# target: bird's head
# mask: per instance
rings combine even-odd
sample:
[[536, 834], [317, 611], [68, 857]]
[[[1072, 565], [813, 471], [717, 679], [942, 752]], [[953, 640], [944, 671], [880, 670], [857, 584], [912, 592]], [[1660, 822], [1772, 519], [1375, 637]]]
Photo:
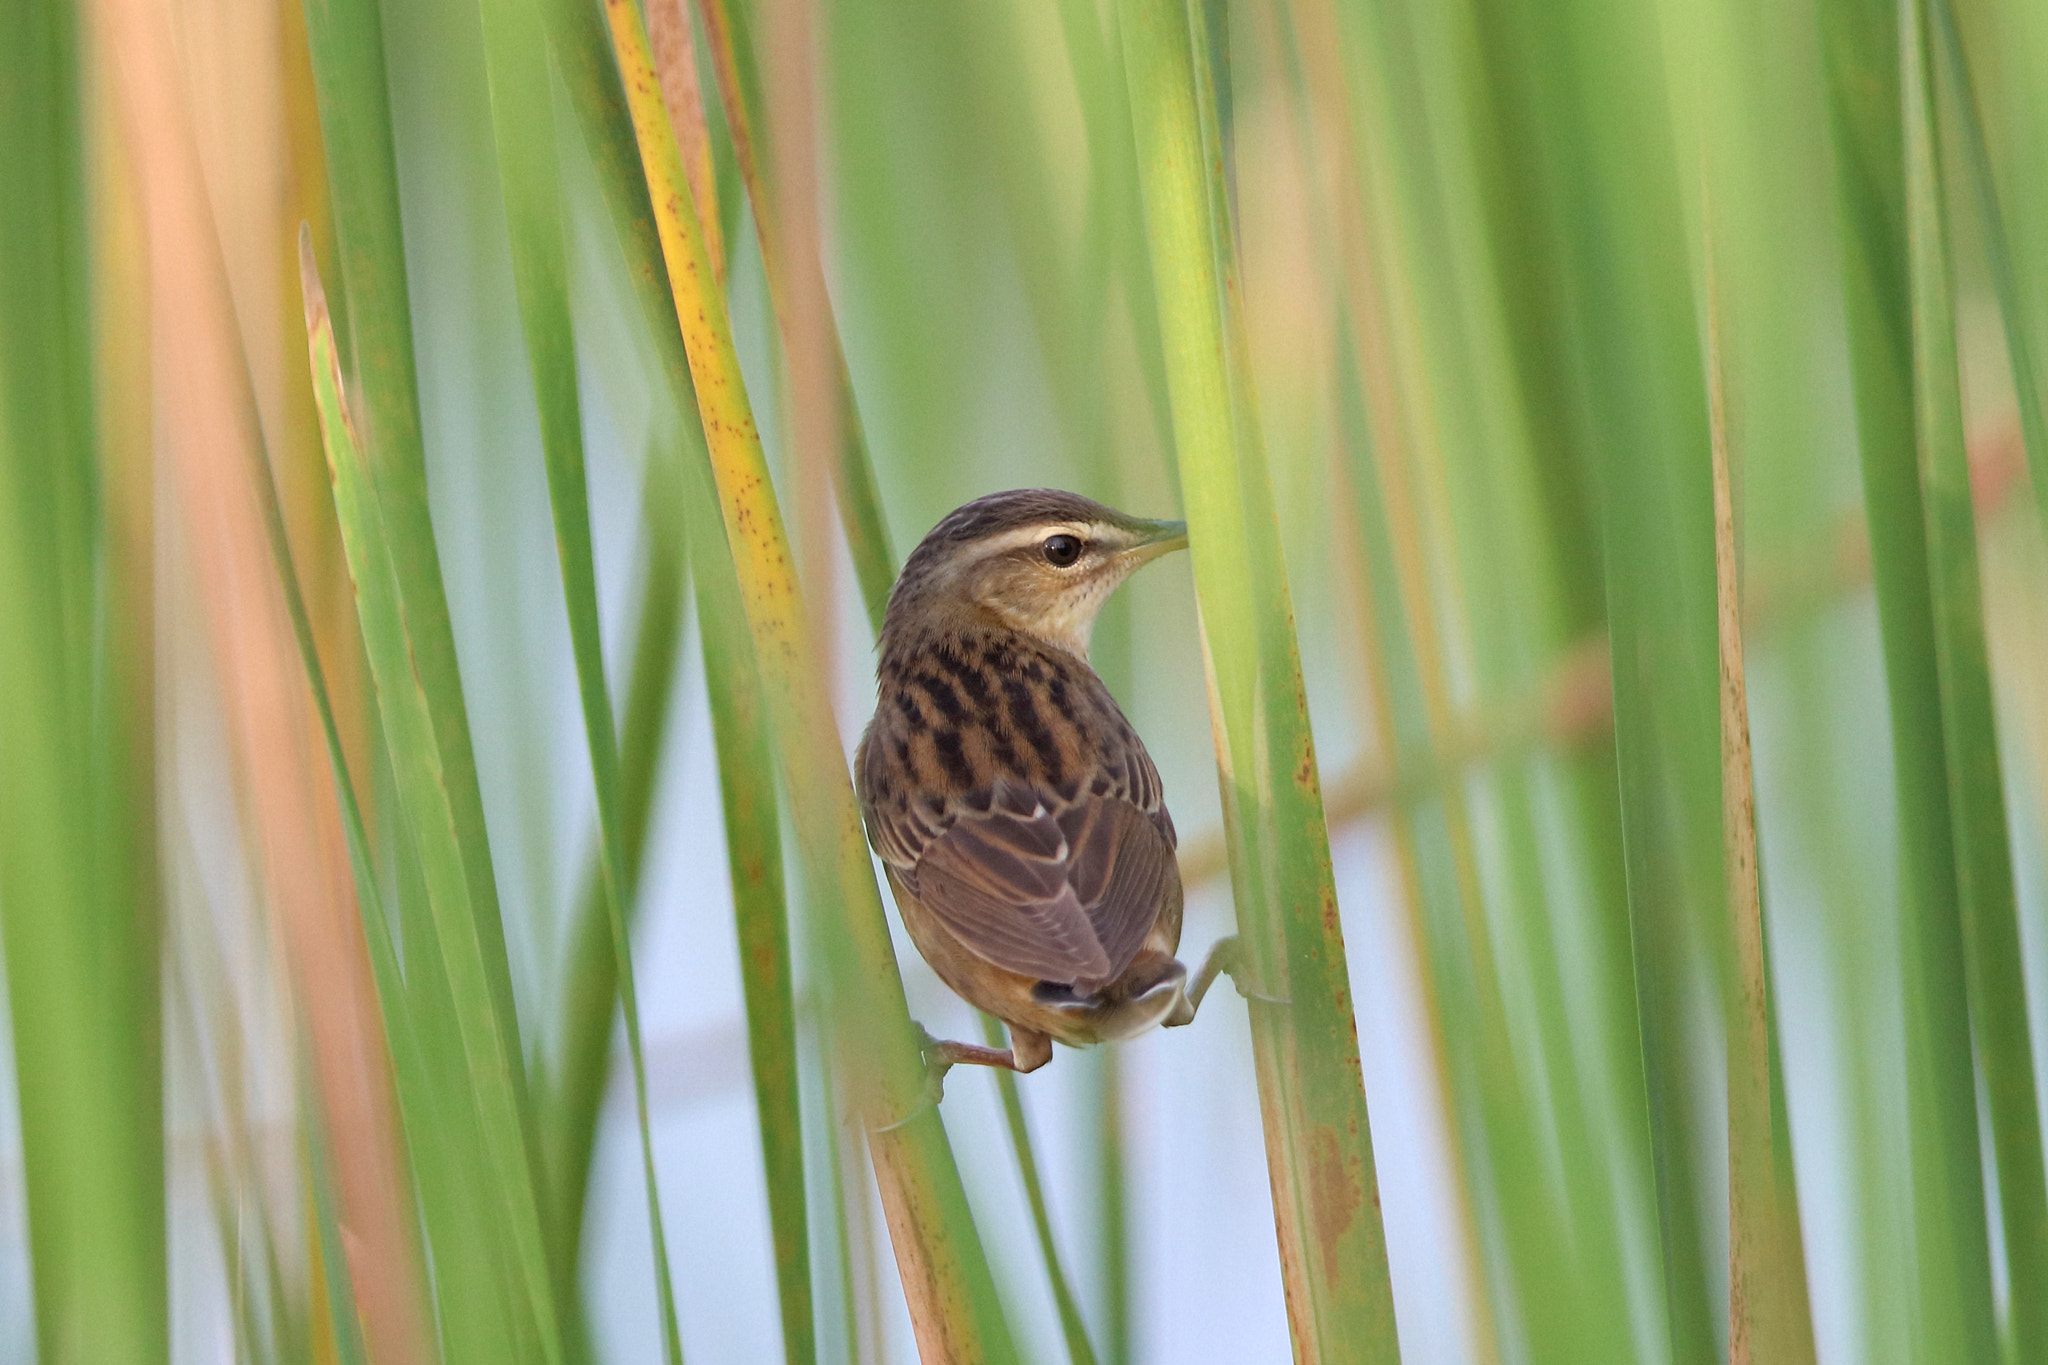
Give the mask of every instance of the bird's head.
[[940, 521], [911, 554], [890, 597], [884, 638], [915, 630], [918, 623], [977, 608], [1015, 629], [1085, 657], [1094, 621], [1107, 596], [1142, 563], [1188, 544], [1185, 524], [1133, 517], [1073, 493], [1032, 488], [991, 494], [964, 505]]

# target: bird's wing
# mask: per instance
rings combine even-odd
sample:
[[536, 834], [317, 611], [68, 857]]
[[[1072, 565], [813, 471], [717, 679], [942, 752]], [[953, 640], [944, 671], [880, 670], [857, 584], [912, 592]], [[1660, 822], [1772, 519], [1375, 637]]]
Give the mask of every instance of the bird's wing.
[[908, 880], [921, 905], [975, 954], [1007, 970], [1092, 990], [1110, 982], [1127, 967], [1148, 934], [1177, 871], [1171, 846], [1148, 813], [1120, 795], [1084, 791], [1070, 802], [1006, 780], [995, 785], [984, 810], [975, 802], [956, 807], [951, 826], [925, 846]]
[[1144, 813], [1164, 840], [1170, 853], [1177, 848], [1177, 834], [1164, 802], [1162, 782], [1144, 746], [1131, 734], [1124, 743], [1117, 746], [1123, 780], [1121, 789], [1132, 803]]
[[906, 891], [969, 950], [1003, 969], [1092, 990], [1116, 978], [1136, 955], [1178, 880], [1173, 824], [1165, 809], [1159, 775], [1136, 734], [1094, 674], [1047, 658], [1015, 661], [1005, 690], [1034, 692], [1035, 704], [1005, 703], [1000, 715], [1056, 715], [1073, 728], [1081, 751], [1055, 763], [1045, 755], [1050, 739], [1001, 746], [970, 744], [963, 750], [959, 733], [909, 697], [911, 688], [880, 706], [855, 758], [856, 784], [871, 844]]

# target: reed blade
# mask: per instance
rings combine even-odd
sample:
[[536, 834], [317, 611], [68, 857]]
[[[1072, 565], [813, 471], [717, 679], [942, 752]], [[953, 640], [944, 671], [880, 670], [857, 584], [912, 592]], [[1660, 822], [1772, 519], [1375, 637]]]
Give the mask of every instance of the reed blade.
[[1917, 0], [1900, 14], [1906, 217], [1917, 447], [1948, 787], [1971, 1036], [1987, 1109], [2007, 1279], [2006, 1344], [2017, 1360], [2048, 1356], [2048, 1171], [2044, 1166], [2033, 1052], [1981, 586], [1973, 490], [1965, 445], [1935, 71], [1938, 0]]
[[[669, 289], [673, 313], [654, 332], [672, 357], [676, 323], [702, 423], [742, 611], [759, 663], [767, 717], [810, 885], [823, 902], [815, 918], [830, 976], [834, 1041], [863, 1115], [917, 1329], [926, 1348], [967, 1360], [1012, 1360], [1015, 1353], [936, 1112], [930, 1107], [866, 847], [829, 705], [810, 666], [809, 629], [721, 295], [716, 288], [638, 14], [628, 3], [610, 3], [606, 11]], [[565, 23], [554, 30], [558, 51], [576, 36]], [[649, 234], [628, 222], [638, 246]], [[636, 271], [653, 262], [635, 254]]]
[[1899, 836], [1902, 992], [1914, 1240], [1908, 1255], [1915, 1357], [1976, 1362], [1994, 1359], [1996, 1345], [1954, 832], [1925, 502], [1919, 470], [1912, 276], [1908, 239], [1902, 15], [1911, 8], [1830, 0], [1819, 8], [1835, 148], [1850, 369], [1855, 398], [1865, 507], [1889, 702]]
[[[372, 457], [364, 448], [344, 392], [330, 323], [308, 239], [302, 233], [301, 258], [314, 383], [343, 539], [400, 811], [419, 863], [441, 978], [430, 983], [459, 1046], [464, 1093], [454, 1102], [473, 1106], [487, 1168], [461, 1177], [486, 1182], [490, 1221], [511, 1251], [515, 1281], [543, 1358], [558, 1365], [565, 1353], [556, 1287], [542, 1232], [542, 1181], [506, 960], [486, 850], [467, 847], [482, 838], [481, 810], [449, 638], [445, 674], [430, 666], [436, 657], [414, 628], [426, 613], [408, 612], [408, 605], [439, 605], [439, 626], [448, 628], [445, 604], [430, 542], [401, 558], [387, 500], [371, 480]], [[374, 343], [377, 308], [358, 297], [352, 311], [359, 350]], [[444, 763], [443, 737], [467, 760], [467, 803], [457, 800], [462, 785]], [[425, 492], [416, 463], [408, 480], [401, 455], [386, 450], [399, 491]], [[488, 906], [476, 903], [481, 890], [493, 895]], [[424, 519], [424, 496], [413, 507]], [[468, 804], [473, 826], [459, 813]]]
[[1246, 975], [1276, 1223], [1297, 1359], [1394, 1362], [1399, 1352], [1349, 986], [1284, 562], [1249, 386], [1223, 162], [1208, 63], [1196, 57], [1208, 20], [1181, 0], [1124, 0], [1118, 11], [1174, 434], [1209, 671], [1211, 706], [1241, 937], [1247, 948]]

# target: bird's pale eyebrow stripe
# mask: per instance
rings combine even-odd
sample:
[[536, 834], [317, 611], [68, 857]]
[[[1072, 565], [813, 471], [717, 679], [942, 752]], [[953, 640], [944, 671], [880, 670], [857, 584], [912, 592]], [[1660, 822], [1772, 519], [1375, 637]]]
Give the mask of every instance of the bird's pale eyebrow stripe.
[[1086, 541], [1101, 539], [1098, 528], [1090, 524], [1070, 522], [1049, 521], [1018, 528], [990, 538], [982, 543], [987, 554], [993, 556], [1037, 545], [1043, 539], [1054, 534], [1068, 534]]

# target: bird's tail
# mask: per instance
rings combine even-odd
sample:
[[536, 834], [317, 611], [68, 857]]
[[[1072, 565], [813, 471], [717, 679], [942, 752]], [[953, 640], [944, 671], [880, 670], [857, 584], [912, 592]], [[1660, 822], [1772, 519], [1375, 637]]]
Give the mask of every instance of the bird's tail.
[[1182, 1014], [1192, 1014], [1186, 996], [1187, 968], [1175, 958], [1156, 949], [1144, 949], [1116, 980], [1094, 993], [1058, 1007], [1063, 1011], [1087, 1016], [1101, 1041], [1120, 1041], [1135, 1037]]

